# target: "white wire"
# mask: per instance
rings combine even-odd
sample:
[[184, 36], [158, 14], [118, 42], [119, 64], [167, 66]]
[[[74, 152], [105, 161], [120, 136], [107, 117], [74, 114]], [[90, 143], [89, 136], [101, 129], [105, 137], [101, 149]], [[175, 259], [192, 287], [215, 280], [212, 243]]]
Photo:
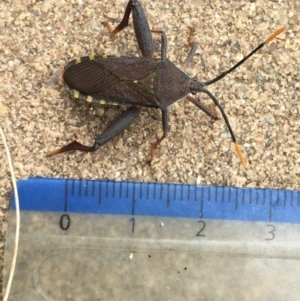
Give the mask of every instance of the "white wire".
[[0, 133], [2, 137], [4, 144], [7, 157], [13, 186], [15, 199], [16, 213], [16, 227], [15, 240], [13, 258], [12, 257], [11, 268], [9, 278], [6, 288], [4, 297], [3, 301], [7, 301], [8, 299], [14, 274], [17, 257], [18, 247], [19, 237], [20, 219], [19, 200], [16, 182], [14, 171], [10, 154], [5, 137], [5, 136], [1, 127], [0, 125]]

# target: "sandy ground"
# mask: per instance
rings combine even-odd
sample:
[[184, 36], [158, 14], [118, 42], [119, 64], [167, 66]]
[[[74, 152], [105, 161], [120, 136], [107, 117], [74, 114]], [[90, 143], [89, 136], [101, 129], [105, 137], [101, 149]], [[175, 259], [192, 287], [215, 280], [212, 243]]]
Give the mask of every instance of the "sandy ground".
[[[247, 167], [243, 169], [235, 151], [223, 119], [213, 121], [189, 102], [183, 100], [173, 105], [169, 111], [171, 131], [159, 148], [151, 166], [147, 165], [150, 147], [162, 133], [160, 110], [144, 108], [139, 118], [122, 134], [94, 153], [72, 152], [49, 158], [45, 156], [47, 152], [77, 139], [84, 144], [92, 144], [95, 138], [123, 108], [88, 104], [70, 97], [63, 87], [53, 83], [53, 75], [69, 61], [78, 56], [93, 54], [119, 54], [131, 56], [140, 56], [133, 30], [131, 25], [112, 40], [100, 21], [110, 21], [115, 27], [123, 16], [126, 0], [106, 1], [83, 0], [57, 1], [53, 0], [37, 1], [12, 1], [0, 1], [0, 123], [6, 135], [11, 152], [17, 179], [33, 176], [176, 182], [195, 184], [208, 184], [265, 187], [281, 187], [299, 189], [300, 161], [300, 106], [299, 102], [300, 62], [300, 26], [298, 20], [300, 5], [299, 1], [218, 1], [196, 0], [142, 1], [152, 29], [164, 29], [168, 38], [168, 58], [180, 67], [190, 51], [187, 42], [189, 27], [195, 28], [195, 39], [199, 44], [199, 48], [187, 73], [204, 81], [211, 79], [234, 64], [285, 23], [289, 28], [237, 70], [209, 88], [218, 98], [225, 110], [247, 161]], [[0, 197], [1, 260], [4, 251], [9, 192], [12, 188], [3, 146], [1, 141]], [[159, 57], [160, 38], [156, 36], [154, 45]], [[206, 104], [212, 103], [205, 95], [200, 95], [201, 101]]]

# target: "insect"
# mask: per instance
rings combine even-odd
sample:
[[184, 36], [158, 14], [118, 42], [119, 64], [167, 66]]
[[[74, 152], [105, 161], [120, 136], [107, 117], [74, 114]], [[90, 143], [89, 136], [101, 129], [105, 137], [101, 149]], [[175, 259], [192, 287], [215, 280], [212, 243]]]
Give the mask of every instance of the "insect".
[[[49, 156], [72, 150], [76, 150], [88, 152], [93, 152], [118, 135], [132, 123], [138, 116], [142, 107], [151, 107], [160, 109], [162, 114], [163, 135], [152, 145], [149, 163], [151, 163], [157, 147], [166, 137], [169, 131], [168, 113], [167, 107], [183, 98], [186, 98], [210, 117], [216, 119], [218, 118], [214, 110], [207, 107], [196, 98], [188, 94], [196, 95], [201, 92], [208, 95], [219, 109], [224, 119], [241, 162], [245, 167], [245, 161], [227, 117], [224, 110], [216, 98], [206, 87], [218, 81], [238, 67], [265, 45], [286, 29], [284, 26], [271, 35], [262, 43], [235, 65], [212, 80], [204, 82], [198, 81], [197, 76], [193, 77], [188, 76], [184, 71], [191, 61], [197, 49], [197, 44], [189, 39], [191, 48], [182, 70], [175, 66], [167, 57], [167, 38], [165, 32], [160, 30], [151, 30], [141, 4], [138, 0], [129, 0], [122, 20], [118, 26], [113, 30], [108, 22], [103, 22], [112, 37], [128, 26], [129, 18], [132, 12], [135, 35], [143, 58], [121, 56], [119, 57], [106, 55], [100, 56], [90, 56], [77, 58], [66, 65], [64, 69], [63, 80], [68, 91], [74, 97], [94, 103], [113, 105], [126, 105], [130, 107], [108, 125], [108, 126], [95, 140], [93, 146], [87, 146], [75, 141], [47, 154]], [[161, 34], [161, 58], [153, 57], [152, 33]]]

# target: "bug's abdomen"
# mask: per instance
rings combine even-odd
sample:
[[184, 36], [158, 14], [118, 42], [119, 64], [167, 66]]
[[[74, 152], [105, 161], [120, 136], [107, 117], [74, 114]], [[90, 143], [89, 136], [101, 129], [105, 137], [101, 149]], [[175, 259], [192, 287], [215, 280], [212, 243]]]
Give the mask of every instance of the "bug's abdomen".
[[64, 80], [67, 85], [71, 88], [76, 90], [86, 95], [92, 95], [99, 94], [100, 91], [106, 88], [119, 82], [120, 80], [119, 78], [104, 68], [98, 63], [94, 60], [87, 60], [85, 61], [81, 61], [77, 64], [73, 61], [66, 66], [64, 74]]
[[156, 68], [159, 64], [159, 60], [153, 59], [142, 59], [127, 57], [119, 57], [105, 55], [101, 56], [96, 56], [92, 55], [90, 56], [77, 58], [69, 63], [65, 66], [64, 75], [65, 86], [68, 92], [76, 98], [90, 102], [111, 105], [132, 105], [148, 107], [157, 107], [157, 100], [153, 88], [153, 81], [155, 74]]

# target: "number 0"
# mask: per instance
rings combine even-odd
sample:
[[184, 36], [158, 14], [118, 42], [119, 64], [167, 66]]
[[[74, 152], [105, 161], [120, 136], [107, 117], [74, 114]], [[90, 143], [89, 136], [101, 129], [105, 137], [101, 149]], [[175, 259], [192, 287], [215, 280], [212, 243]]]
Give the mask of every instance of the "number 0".
[[[61, 229], [65, 231], [69, 229], [71, 221], [70, 218], [71, 217], [67, 214], [63, 214], [60, 219], [60, 220], [59, 224]], [[66, 222], [63, 221], [67, 220], [66, 221]]]

